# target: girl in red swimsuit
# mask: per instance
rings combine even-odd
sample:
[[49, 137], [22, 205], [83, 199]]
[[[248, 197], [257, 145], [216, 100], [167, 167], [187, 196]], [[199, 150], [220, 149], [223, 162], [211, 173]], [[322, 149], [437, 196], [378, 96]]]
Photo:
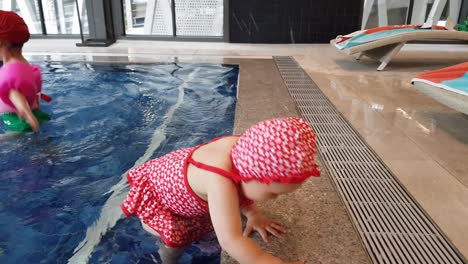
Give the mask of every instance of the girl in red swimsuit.
[[[267, 243], [267, 233], [280, 237], [284, 230], [281, 225], [264, 217], [256, 208], [254, 203], [273, 199], [280, 195], [292, 192], [298, 189], [305, 180], [313, 176], [318, 177], [320, 173], [314, 159], [316, 148], [315, 133], [305, 120], [298, 118], [278, 118], [256, 124], [240, 136], [230, 136], [219, 138], [205, 144], [190, 148], [177, 150], [159, 158], [150, 161], [129, 171], [127, 178], [131, 188], [121, 207], [126, 216], [136, 215], [141, 221], [144, 229], [156, 236], [160, 236], [165, 245], [160, 248], [159, 253], [164, 264], [176, 263], [185, 248], [214, 229], [222, 248], [235, 259], [241, 263], [251, 263], [266, 264], [285, 263], [280, 259], [262, 251], [258, 245], [247, 236], [255, 229]], [[242, 233], [241, 213], [248, 218], [246, 228]]]

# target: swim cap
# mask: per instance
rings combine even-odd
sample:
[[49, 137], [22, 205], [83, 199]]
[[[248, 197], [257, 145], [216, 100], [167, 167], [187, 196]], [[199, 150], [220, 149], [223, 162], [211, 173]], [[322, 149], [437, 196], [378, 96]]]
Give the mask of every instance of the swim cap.
[[314, 158], [316, 151], [316, 146], [315, 133], [308, 123], [303, 119], [290, 117], [273, 119], [261, 122], [248, 129], [245, 133], [241, 135], [231, 151], [231, 155], [234, 166], [234, 170], [240, 178], [236, 180], [246, 182], [252, 180], [256, 180], [262, 183], [268, 184], [272, 182], [289, 183], [301, 183], [311, 176], [316, 177], [320, 176], [320, 172]]
[[21, 17], [15, 13], [10, 11], [4, 11], [0, 10], [0, 41], [7, 41], [14, 44], [22, 44], [28, 41], [30, 37], [30, 34], [27, 25]]

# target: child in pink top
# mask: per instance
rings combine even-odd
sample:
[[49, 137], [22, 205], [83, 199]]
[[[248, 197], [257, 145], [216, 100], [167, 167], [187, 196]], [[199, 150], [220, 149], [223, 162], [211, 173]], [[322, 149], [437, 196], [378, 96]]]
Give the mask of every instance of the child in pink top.
[[22, 54], [22, 50], [23, 44], [29, 40], [30, 35], [27, 27], [22, 18], [13, 12], [4, 11], [0, 10], [0, 54], [4, 65], [0, 69], [0, 113], [3, 117], [4, 123], [8, 126], [11, 121], [11, 113], [16, 114], [20, 118], [25, 120], [33, 131], [39, 132], [39, 125], [38, 116], [42, 117], [46, 114], [39, 112], [39, 99], [50, 101], [51, 98], [41, 93], [42, 89], [41, 70], [36, 66], [29, 64]]
[[[280, 195], [295, 191], [311, 176], [319, 177], [320, 173], [314, 159], [316, 148], [314, 131], [305, 120], [298, 118], [279, 118], [262, 122], [250, 128], [240, 136], [226, 136], [192, 148], [180, 149], [146, 163], [129, 171], [127, 178], [131, 188], [121, 207], [126, 216], [136, 215], [140, 220], [144, 229], [150, 233], [161, 238], [165, 245], [160, 247], [160, 256], [164, 264], [175, 263], [186, 247], [214, 229], [222, 248], [240, 263], [273, 264], [284, 264], [282, 260], [265, 252], [254, 242], [247, 237], [255, 229], [266, 242], [268, 233], [279, 237], [285, 231], [281, 225], [264, 217], [256, 208], [255, 203], [273, 199]], [[248, 218], [246, 229], [242, 233], [241, 212]]]

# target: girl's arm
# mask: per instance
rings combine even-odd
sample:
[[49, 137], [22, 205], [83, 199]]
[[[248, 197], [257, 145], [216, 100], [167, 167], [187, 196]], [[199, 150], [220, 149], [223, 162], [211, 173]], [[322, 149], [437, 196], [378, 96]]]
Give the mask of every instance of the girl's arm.
[[281, 264], [282, 260], [262, 251], [260, 247], [252, 240], [242, 235], [242, 228], [237, 189], [234, 183], [230, 180], [224, 177], [214, 176], [207, 189], [208, 203], [212, 222], [219, 241], [223, 249], [232, 257], [242, 264], [258, 263], [259, 264]]
[[242, 264], [248, 264], [252, 263], [261, 264], [284, 264], [280, 259], [265, 252], [252, 240], [242, 234], [242, 228], [237, 189], [235, 184], [229, 179], [213, 175], [207, 187], [208, 204], [212, 222], [219, 241], [223, 249], [232, 257]]
[[19, 92], [13, 89], [12, 89], [9, 94], [9, 98], [14, 106], [15, 106], [17, 112], [16, 112], [19, 117], [25, 119], [29, 124], [35, 133], [39, 132], [39, 123], [36, 118], [33, 114], [25, 97]]

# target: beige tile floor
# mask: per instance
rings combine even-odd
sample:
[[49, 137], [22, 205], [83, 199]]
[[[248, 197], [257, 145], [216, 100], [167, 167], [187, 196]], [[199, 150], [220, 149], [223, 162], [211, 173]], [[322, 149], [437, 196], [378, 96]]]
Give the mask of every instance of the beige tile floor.
[[[267, 245], [261, 241], [258, 236], [253, 236], [264, 249], [285, 260], [303, 260], [309, 263], [349, 263], [364, 264], [369, 262], [368, 257], [340, 199], [332, 185], [327, 171], [322, 167], [322, 177], [310, 179], [299, 191], [259, 206], [271, 218], [284, 224], [288, 231], [284, 239], [274, 239]], [[241, 133], [250, 126], [265, 119], [283, 116], [298, 116], [298, 111], [283, 82], [278, 73], [275, 63], [270, 59], [237, 59], [240, 66], [240, 76], [234, 129], [234, 133]], [[224, 254], [222, 264], [237, 263]], [[230, 60], [233, 64], [237, 60]]]
[[468, 181], [468, 116], [457, 112], [416, 91], [411, 87], [410, 79], [419, 73], [468, 61], [468, 47], [429, 46], [415, 45], [402, 51], [385, 72], [375, 72], [376, 63], [369, 60], [358, 62], [327, 47], [296, 58], [338, 108], [360, 133], [367, 142], [379, 155], [386, 164], [462, 253], [468, 257]]
[[[281, 45], [169, 42], [129, 41], [120, 41], [109, 48], [78, 48], [74, 46], [75, 40], [33, 40], [24, 48], [27, 55], [41, 55], [48, 54], [52, 60], [60, 55], [86, 55], [89, 60], [98, 60], [102, 56], [125, 56], [130, 61], [171, 61], [175, 59], [184, 62], [221, 62], [234, 58], [271, 58], [271, 56], [294, 56], [301, 65], [342, 113], [361, 134], [413, 196], [427, 212], [464, 256], [468, 259], [468, 178], [468, 116], [459, 113], [414, 90], [410, 84], [411, 78], [419, 73], [468, 61], [468, 45], [429, 45], [417, 44], [407, 45], [384, 72], [376, 72], [377, 63], [366, 59], [358, 62], [349, 56], [338, 52], [330, 45], [309, 45], [305, 44]], [[333, 263], [318, 261], [321, 259], [311, 257], [319, 263]]]

